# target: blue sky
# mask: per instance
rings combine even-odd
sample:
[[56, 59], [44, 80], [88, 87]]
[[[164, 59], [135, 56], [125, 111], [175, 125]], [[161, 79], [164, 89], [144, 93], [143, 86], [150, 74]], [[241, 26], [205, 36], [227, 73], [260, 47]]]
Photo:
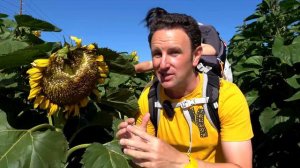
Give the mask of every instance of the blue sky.
[[[214, 25], [219, 32], [221, 36], [227, 43], [236, 32], [236, 27], [243, 24], [243, 19], [252, 14], [253, 14], [258, 4], [262, 2], [261, 0], [169, 0], [23, 0], [23, 14], [33, 15], [33, 17], [47, 21], [62, 29], [62, 32], [56, 33], [42, 33], [42, 38], [46, 41], [63, 41], [63, 36], [70, 42], [69, 36], [73, 35], [82, 38], [83, 44], [96, 43], [101, 47], [108, 47], [116, 51], [123, 52], [128, 52], [137, 51], [141, 61], [149, 60], [151, 59], [149, 46], [147, 41], [148, 31], [144, 26], [143, 20], [148, 10], [153, 7], [161, 7], [170, 12], [184, 13], [192, 16], [197, 20], [205, 24], [209, 24]], [[0, 0], [0, 13], [5, 13], [11, 16], [19, 13], [20, 0]]]

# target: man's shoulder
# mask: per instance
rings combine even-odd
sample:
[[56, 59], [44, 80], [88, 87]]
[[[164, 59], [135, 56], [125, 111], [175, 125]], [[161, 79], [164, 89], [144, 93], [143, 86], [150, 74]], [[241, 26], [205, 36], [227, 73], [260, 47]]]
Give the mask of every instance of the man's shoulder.
[[148, 102], [148, 96], [151, 86], [153, 85], [154, 81], [155, 80], [151, 80], [151, 81], [147, 83], [140, 95], [139, 97], [139, 101], [143, 100], [141, 101], [143, 101], [147, 100]]
[[221, 79], [220, 84], [219, 96], [220, 102], [223, 102], [227, 100], [231, 100], [233, 99], [238, 102], [243, 101], [245, 98], [245, 96], [240, 89], [235, 83], [228, 81], [224, 79]]

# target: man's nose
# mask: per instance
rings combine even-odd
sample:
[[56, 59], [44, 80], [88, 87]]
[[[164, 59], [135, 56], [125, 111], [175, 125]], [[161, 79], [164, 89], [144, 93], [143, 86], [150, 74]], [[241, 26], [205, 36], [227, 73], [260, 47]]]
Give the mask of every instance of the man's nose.
[[160, 69], [163, 70], [168, 69], [170, 66], [170, 62], [169, 57], [165, 54], [164, 56], [163, 54], [160, 65]]

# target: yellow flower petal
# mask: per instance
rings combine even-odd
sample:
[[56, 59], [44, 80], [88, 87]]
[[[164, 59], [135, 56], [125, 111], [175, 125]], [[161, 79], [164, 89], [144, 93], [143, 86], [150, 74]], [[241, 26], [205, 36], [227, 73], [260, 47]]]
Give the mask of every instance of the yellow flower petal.
[[98, 98], [100, 97], [100, 93], [97, 89], [93, 89], [92, 93], [93, 92]]
[[99, 55], [96, 59], [96, 61], [101, 62], [105, 61], [104, 60], [104, 59], [103, 55]]
[[102, 84], [105, 82], [105, 78], [99, 78], [98, 81], [101, 85]]
[[89, 101], [89, 99], [87, 97], [83, 99], [80, 101], [80, 107], [84, 107], [87, 106], [87, 105]]
[[75, 41], [77, 47], [81, 47], [81, 45], [82, 39], [78, 38], [74, 36], [69, 37], [74, 41]]
[[43, 77], [42, 73], [37, 73], [30, 75], [30, 79], [34, 80], [38, 80], [42, 78]]
[[75, 106], [75, 111], [74, 116], [79, 116], [80, 114], [80, 110], [78, 105], [77, 104], [73, 106]]
[[100, 73], [100, 77], [105, 78], [107, 78], [107, 74], [103, 73]]
[[34, 60], [35, 61], [31, 64], [34, 66], [39, 67], [47, 67], [48, 66], [50, 62], [49, 59], [38, 59]]
[[41, 35], [41, 31], [32, 31], [32, 34], [36, 36], [36, 37], [40, 37]]
[[46, 109], [44, 110], [48, 109], [50, 102], [50, 100], [45, 98], [44, 100], [40, 105], [41, 110], [42, 109]]
[[69, 107], [69, 111], [70, 113], [74, 111], [75, 106], [74, 105], [70, 105]]
[[50, 106], [49, 115], [53, 115], [56, 111], [57, 112], [58, 109], [58, 105], [57, 104], [51, 103]]
[[137, 51], [134, 51], [132, 52], [131, 53], [132, 56], [137, 56]]
[[87, 50], [91, 50], [95, 49], [95, 46], [93, 44], [89, 44], [87, 47]]
[[44, 97], [42, 94], [41, 96], [37, 96], [34, 102], [34, 108], [36, 108], [43, 102], [44, 98]]
[[109, 66], [99, 66], [98, 68], [101, 73], [108, 73], [109, 72], [108, 67]]
[[34, 80], [30, 79], [29, 82], [29, 86], [30, 84], [31, 89], [37, 87], [39, 84], [39, 80]]
[[32, 67], [34, 68], [30, 68], [29, 71], [28, 69], [26, 73], [30, 75], [32, 75], [36, 73], [41, 73], [42, 72], [40, 68], [36, 67]]
[[30, 91], [28, 98], [28, 100], [35, 98], [40, 92], [41, 91], [41, 87], [34, 87], [36, 88], [32, 88]]

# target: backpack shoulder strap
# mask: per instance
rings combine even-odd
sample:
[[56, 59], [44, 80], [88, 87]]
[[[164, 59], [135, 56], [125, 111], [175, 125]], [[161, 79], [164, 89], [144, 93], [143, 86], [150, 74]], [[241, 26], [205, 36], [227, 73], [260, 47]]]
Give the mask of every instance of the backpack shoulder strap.
[[[218, 104], [219, 94], [220, 80], [219, 76], [212, 72], [213, 71], [209, 71], [205, 73], [204, 72], [203, 91], [203, 97], [209, 97], [209, 99], [207, 103], [203, 104], [203, 107], [206, 115], [210, 123], [216, 128], [219, 133], [220, 131], [220, 122], [218, 112]], [[150, 88], [148, 96], [148, 103], [149, 107], [150, 119], [155, 129], [155, 133], [157, 136], [157, 129], [158, 125], [157, 121], [158, 117], [158, 111], [159, 109], [155, 107], [155, 102], [159, 101], [158, 100], [157, 89], [159, 81], [155, 78], [151, 87]]]
[[155, 103], [158, 99], [157, 92], [157, 87], [159, 82], [157, 78], [154, 78], [153, 81], [153, 83], [150, 88], [148, 96], [148, 101], [150, 117], [150, 121], [151, 121], [155, 129], [155, 135], [157, 135], [157, 127], [158, 123], [157, 125], [158, 112], [158, 108], [155, 107]]
[[207, 104], [204, 104], [204, 110], [206, 114], [208, 119], [215, 128], [220, 132], [221, 127], [220, 126], [220, 122], [218, 112], [218, 104], [219, 94], [220, 80], [219, 76], [210, 71], [206, 73], [204, 73], [203, 92], [203, 96], [205, 96], [209, 97], [209, 100]]

